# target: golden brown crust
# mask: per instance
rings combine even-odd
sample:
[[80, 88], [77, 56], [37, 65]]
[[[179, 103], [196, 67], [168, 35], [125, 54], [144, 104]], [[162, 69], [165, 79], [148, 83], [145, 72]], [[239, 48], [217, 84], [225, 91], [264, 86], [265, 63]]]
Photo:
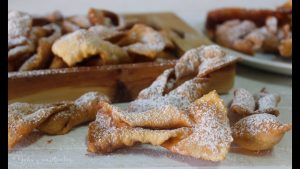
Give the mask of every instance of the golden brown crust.
[[64, 134], [70, 131], [74, 127], [85, 122], [91, 121], [95, 119], [96, 113], [99, 108], [101, 108], [102, 104], [109, 101], [107, 97], [99, 94], [95, 92], [89, 92], [79, 98], [75, 101], [63, 102], [52, 104], [39, 104], [19, 103], [15, 103], [8, 105], [8, 145], [10, 150], [19, 142], [23, 139], [35, 129], [37, 129], [45, 133], [53, 135]]
[[238, 144], [242, 148], [254, 151], [258, 151], [270, 149], [274, 147], [275, 145], [279, 143], [285, 133], [291, 129], [291, 124], [283, 124], [278, 121], [274, 115], [264, 113], [262, 114], [256, 114], [245, 117], [238, 121], [232, 128], [234, 143]]
[[[173, 152], [198, 158], [215, 161], [223, 160], [228, 152], [230, 144], [232, 140], [226, 108], [221, 100], [215, 91], [213, 91], [193, 103], [188, 111], [190, 115], [184, 118], [190, 118], [189, 127], [177, 126], [177, 129], [173, 129], [175, 126], [167, 130], [156, 130], [155, 128], [164, 124], [163, 128], [170, 127], [176, 119], [176, 117], [171, 117], [168, 111], [160, 113], [167, 113], [156, 119], [158, 125], [150, 124], [152, 120], [151, 114], [156, 117], [155, 113], [156, 109], [152, 109], [149, 113], [148, 111], [149, 116], [143, 116], [143, 113], [125, 117], [127, 115], [116, 108], [106, 104], [100, 110], [97, 115], [97, 120], [89, 124], [88, 139], [88, 151], [104, 153], [111, 152], [117, 149], [125, 147], [133, 146], [138, 143], [146, 143], [154, 145], [160, 145], [168, 149]], [[142, 127], [147, 127], [148, 129], [140, 128]], [[171, 109], [163, 109], [167, 111]], [[167, 118], [171, 121], [166, 121]]]
[[100, 37], [95, 35], [95, 33], [90, 31], [84, 30], [78, 30], [64, 36], [59, 39], [53, 44], [52, 49], [53, 53], [64, 60], [64, 61], [68, 66], [72, 66], [82, 61], [87, 58], [97, 55], [102, 58], [103, 64], [114, 64], [128, 62], [130, 61], [130, 57], [128, 56], [127, 52], [118, 46], [111, 43], [107, 41], [105, 41]]

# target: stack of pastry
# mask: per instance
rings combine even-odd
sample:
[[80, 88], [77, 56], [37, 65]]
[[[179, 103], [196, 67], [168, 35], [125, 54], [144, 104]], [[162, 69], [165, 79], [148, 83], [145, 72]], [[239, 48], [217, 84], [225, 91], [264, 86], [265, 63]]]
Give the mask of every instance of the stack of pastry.
[[206, 21], [206, 29], [210, 37], [217, 43], [223, 46], [248, 54], [253, 55], [257, 52], [277, 53], [284, 58], [292, 58], [292, 1], [288, 1], [287, 3], [275, 10], [260, 9], [262, 10], [235, 8], [224, 8], [211, 11], [208, 13]]
[[170, 36], [170, 31], [152, 26], [144, 24], [138, 21], [131, 21], [125, 22], [122, 16], [106, 10], [102, 10], [91, 8], [86, 16], [82, 15], [76, 15], [68, 17], [64, 17], [60, 12], [56, 11], [44, 16], [35, 16], [19, 11], [8, 11], [8, 71], [24, 71], [50, 68], [59, 68], [79, 66], [95, 66], [109, 64], [117, 64], [150, 61], [156, 61], [160, 62], [166, 60], [175, 59], [181, 55], [183, 50], [177, 47]]

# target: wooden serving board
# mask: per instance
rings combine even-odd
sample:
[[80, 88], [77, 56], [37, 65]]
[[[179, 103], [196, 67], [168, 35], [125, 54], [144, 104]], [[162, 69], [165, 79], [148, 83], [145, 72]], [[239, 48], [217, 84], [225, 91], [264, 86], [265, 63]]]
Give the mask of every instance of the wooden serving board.
[[[23, 101], [35, 103], [39, 103], [52, 102], [64, 100], [72, 100], [78, 97], [82, 94], [88, 91], [97, 91], [102, 92], [110, 97], [115, 102], [126, 102], [134, 99], [140, 90], [150, 85], [162, 71], [173, 66], [176, 61], [175, 60], [164, 63], [155, 63], [153, 62], [117, 65], [108, 65], [96, 67], [84, 67], [44, 70], [40, 70], [24, 72], [8, 72], [8, 97], [9, 103], [17, 101]], [[173, 13], [147, 13], [143, 14], [125, 14], [125, 20], [137, 20], [147, 24], [162, 28], [170, 31], [170, 36], [177, 46], [186, 51], [204, 44], [210, 44], [210, 41], [203, 35], [192, 28]]]

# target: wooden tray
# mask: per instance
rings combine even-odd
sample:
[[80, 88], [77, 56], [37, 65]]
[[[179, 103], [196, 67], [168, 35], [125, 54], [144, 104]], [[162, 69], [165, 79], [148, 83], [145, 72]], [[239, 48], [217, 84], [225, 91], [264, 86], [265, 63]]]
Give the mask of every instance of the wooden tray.
[[[99, 91], [104, 93], [111, 97], [114, 102], [126, 102], [134, 99], [140, 90], [150, 85], [155, 79], [164, 70], [173, 66], [176, 60], [163, 63], [153, 63], [155, 62], [115, 65], [111, 65], [95, 67], [88, 67], [70, 68], [46, 70], [40, 70], [24, 72], [8, 72], [8, 96], [9, 102], [22, 101], [36, 103], [53, 102], [63, 100], [74, 99], [88, 91]], [[205, 36], [197, 32], [173, 13], [147, 13], [143, 14], [125, 14], [125, 20], [132, 20], [137, 19], [142, 22], [151, 25], [170, 31], [170, 35], [177, 46], [186, 51], [204, 44], [209, 44], [210, 42]]]

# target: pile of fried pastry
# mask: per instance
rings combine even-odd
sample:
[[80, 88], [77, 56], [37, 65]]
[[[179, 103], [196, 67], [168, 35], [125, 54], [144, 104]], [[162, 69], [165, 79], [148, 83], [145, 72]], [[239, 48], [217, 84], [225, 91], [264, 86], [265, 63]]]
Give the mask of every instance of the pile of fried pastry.
[[275, 53], [284, 58], [292, 58], [292, 0], [289, 0], [288, 2], [274, 10], [268, 9], [256, 9], [234, 8], [222, 8], [211, 11], [207, 14], [206, 23], [206, 29], [209, 36], [212, 40], [221, 45], [253, 56], [256, 52]]
[[280, 99], [279, 96], [268, 93], [265, 89], [254, 97], [244, 89], [237, 89], [234, 93], [234, 99], [229, 110], [244, 116], [231, 127], [228, 113], [228, 109], [216, 91], [210, 89], [209, 84], [211, 79], [210, 74], [236, 62], [238, 58], [224, 52], [219, 46], [212, 45], [210, 46], [202, 46], [188, 51], [179, 59], [174, 67], [166, 70], [147, 88], [143, 89], [135, 100], [129, 103], [125, 109], [120, 109], [110, 104], [108, 98], [96, 92], [89, 92], [74, 101], [67, 101], [51, 104], [41, 104], [15, 103], [8, 105], [8, 146], [10, 150], [35, 130], [52, 135], [65, 134], [78, 125], [90, 121], [87, 134], [87, 146], [89, 152], [98, 153], [109, 153], [121, 148], [133, 146], [139, 144], [149, 144], [163, 147], [172, 152], [205, 160], [218, 161], [224, 160], [233, 142], [246, 149], [256, 151], [270, 149], [279, 142], [285, 132], [291, 129], [291, 124], [281, 124], [275, 115], [279, 115], [279, 111], [276, 107]]
[[175, 59], [182, 54], [183, 50], [178, 47], [170, 37], [170, 32], [154, 25], [147, 25], [137, 20], [131, 20], [127, 21], [121, 16], [110, 11], [90, 8], [87, 15], [77, 15], [64, 17], [60, 12], [56, 11], [44, 16], [35, 16], [24, 12], [16, 11], [8, 11], [8, 71], [23, 71], [83, 66], [96, 66], [110, 64], [116, 64], [152, 61], [162, 62], [166, 60]]

